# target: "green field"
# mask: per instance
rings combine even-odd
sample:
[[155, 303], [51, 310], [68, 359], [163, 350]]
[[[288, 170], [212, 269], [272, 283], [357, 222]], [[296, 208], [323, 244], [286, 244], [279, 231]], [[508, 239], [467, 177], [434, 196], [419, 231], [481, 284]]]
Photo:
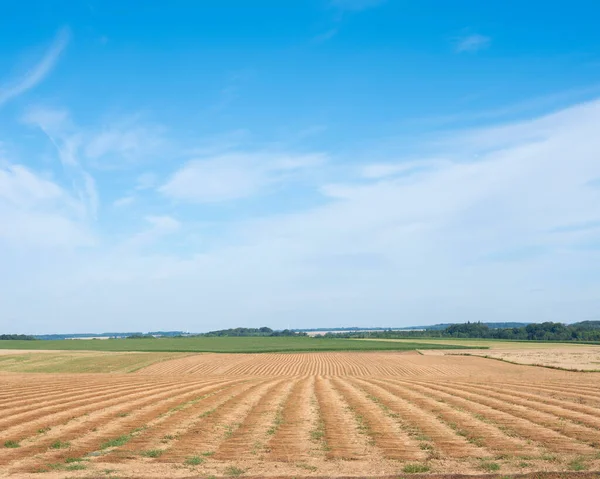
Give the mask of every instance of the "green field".
[[20, 341], [6, 340], [0, 341], [0, 349], [36, 350], [109, 351], [180, 352], [252, 353], [267, 352], [328, 351], [403, 350], [428, 349], [462, 349], [466, 346], [422, 342], [360, 341], [350, 339], [295, 337], [191, 337], [186, 338], [124, 339], [92, 340], [54, 340]]

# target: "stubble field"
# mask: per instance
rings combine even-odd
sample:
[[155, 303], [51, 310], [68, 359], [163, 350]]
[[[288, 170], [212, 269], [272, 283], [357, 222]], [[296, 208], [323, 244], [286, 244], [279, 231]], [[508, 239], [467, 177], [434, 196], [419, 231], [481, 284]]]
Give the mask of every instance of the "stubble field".
[[[326, 352], [250, 354], [200, 354], [134, 359], [134, 372], [75, 373], [0, 373], [0, 476], [29, 477], [308, 477], [405, 477], [415, 474], [493, 474], [505, 478], [538, 471], [569, 473], [600, 471], [600, 376], [596, 373], [580, 373], [517, 365], [473, 356], [450, 356], [411, 352]], [[114, 364], [113, 353], [95, 353], [97, 364]]]

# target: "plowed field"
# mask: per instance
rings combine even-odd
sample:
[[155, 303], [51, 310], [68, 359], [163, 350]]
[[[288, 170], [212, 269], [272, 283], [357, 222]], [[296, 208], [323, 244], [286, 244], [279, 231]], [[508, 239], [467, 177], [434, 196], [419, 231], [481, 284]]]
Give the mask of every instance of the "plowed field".
[[0, 373], [0, 477], [200, 477], [219, 476], [291, 477], [322, 476], [377, 477], [407, 476], [412, 473], [449, 474], [459, 473], [513, 475], [537, 471], [600, 471], [600, 375], [516, 365], [472, 356], [448, 356], [390, 352], [283, 354], [200, 354], [163, 360], [131, 373]]

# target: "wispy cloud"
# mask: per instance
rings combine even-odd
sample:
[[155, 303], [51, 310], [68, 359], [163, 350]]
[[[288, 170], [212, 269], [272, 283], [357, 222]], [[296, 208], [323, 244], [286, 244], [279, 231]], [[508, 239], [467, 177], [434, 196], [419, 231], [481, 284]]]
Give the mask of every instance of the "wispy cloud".
[[313, 36], [312, 41], [317, 44], [325, 42], [336, 36], [340, 31], [342, 22], [347, 13], [354, 13], [363, 11], [380, 5], [386, 2], [388, 0], [330, 0], [329, 5], [335, 9], [335, 13], [332, 27], [323, 31], [317, 35]]
[[491, 43], [491, 38], [480, 34], [472, 34], [467, 36], [462, 37], [456, 40], [455, 46], [455, 50], [457, 53], [472, 52], [476, 52], [485, 49], [489, 47]]
[[22, 77], [11, 82], [7, 85], [0, 86], [0, 105], [24, 93], [39, 84], [52, 70], [69, 41], [70, 37], [70, 31], [66, 28], [62, 28], [57, 34], [52, 44], [40, 62], [36, 65]]
[[0, 243], [6, 242], [19, 248], [35, 246], [50, 247], [72, 247], [91, 244], [93, 240], [80, 221], [84, 206], [75, 198], [57, 184], [40, 176], [33, 171], [19, 164], [10, 164], [0, 168]]
[[39, 127], [55, 147], [65, 172], [71, 180], [74, 188], [78, 196], [87, 206], [89, 216], [95, 219], [99, 203], [99, 198], [94, 178], [84, 167], [79, 160], [79, 152], [82, 146], [83, 140], [81, 133], [77, 131], [71, 121], [67, 112], [63, 110], [36, 109], [29, 112], [24, 119], [25, 123]]
[[332, 38], [339, 32], [339, 28], [338, 27], [334, 27], [322, 33], [318, 34], [313, 37], [313, 42], [316, 43], [321, 43], [326, 41]]
[[206, 203], [228, 201], [249, 197], [259, 193], [270, 186], [277, 185], [292, 181], [297, 173], [308, 168], [320, 165], [326, 160], [326, 156], [319, 154], [297, 155], [266, 153], [233, 153], [219, 156], [193, 160], [189, 162], [173, 174], [171, 178], [159, 190], [164, 194], [175, 199], [201, 203]]

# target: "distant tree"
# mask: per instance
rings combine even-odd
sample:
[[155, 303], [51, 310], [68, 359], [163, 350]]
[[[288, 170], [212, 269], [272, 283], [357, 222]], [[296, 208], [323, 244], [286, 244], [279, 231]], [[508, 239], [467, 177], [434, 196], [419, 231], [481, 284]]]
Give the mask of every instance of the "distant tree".
[[1, 334], [0, 336], [0, 340], [35, 340], [37, 339], [33, 336], [20, 334]]

